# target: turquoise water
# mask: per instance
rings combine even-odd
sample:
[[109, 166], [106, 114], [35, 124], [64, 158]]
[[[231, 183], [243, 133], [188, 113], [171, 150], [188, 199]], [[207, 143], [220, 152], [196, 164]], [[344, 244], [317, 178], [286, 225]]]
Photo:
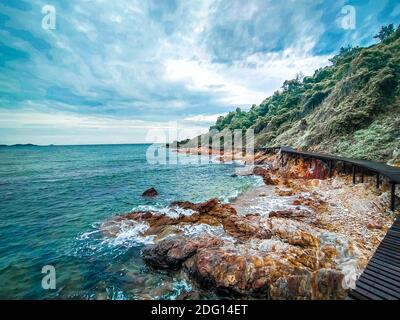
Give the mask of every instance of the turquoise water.
[[[180, 274], [153, 271], [145, 266], [140, 255], [143, 244], [129, 236], [115, 240], [105, 239], [99, 231], [100, 224], [109, 217], [146, 206], [165, 207], [173, 200], [203, 201], [216, 197], [225, 201], [250, 187], [256, 183], [253, 177], [232, 177], [237, 164], [220, 164], [213, 162], [193, 165], [191, 156], [179, 155], [180, 165], [151, 165], [146, 160], [147, 145], [105, 145], [101, 146], [43, 146], [0, 147], [0, 299], [173, 299], [194, 290], [193, 286]], [[56, 271], [56, 290], [46, 290], [42, 288], [42, 268], [46, 265], [53, 265]], [[161, 195], [153, 200], [140, 197], [142, 192], [153, 185]], [[207, 293], [200, 297], [207, 298]]]

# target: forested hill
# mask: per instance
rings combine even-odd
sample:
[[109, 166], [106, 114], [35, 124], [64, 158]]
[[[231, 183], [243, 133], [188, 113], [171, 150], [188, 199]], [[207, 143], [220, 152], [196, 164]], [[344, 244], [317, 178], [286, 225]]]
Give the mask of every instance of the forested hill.
[[290, 146], [304, 150], [321, 151], [357, 158], [386, 161], [399, 164], [400, 156], [400, 84], [400, 28], [396, 29], [391, 25], [383, 28], [376, 37], [380, 43], [367, 48], [342, 48], [337, 56], [331, 59], [332, 65], [316, 70], [313, 76], [306, 77], [298, 76], [292, 80], [285, 81], [281, 90], [268, 97], [259, 105], [253, 105], [248, 112], [237, 109], [224, 117], [220, 117], [211, 129], [243, 129], [252, 128], [256, 131], [256, 146]]

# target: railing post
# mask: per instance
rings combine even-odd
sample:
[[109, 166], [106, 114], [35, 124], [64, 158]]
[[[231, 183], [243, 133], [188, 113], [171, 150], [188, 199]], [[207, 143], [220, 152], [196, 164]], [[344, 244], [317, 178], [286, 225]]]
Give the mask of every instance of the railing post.
[[380, 184], [380, 175], [378, 172], [377, 174], [376, 186], [379, 190]]
[[364, 183], [364, 172], [365, 171], [361, 170], [361, 183]]
[[333, 174], [333, 170], [332, 166], [333, 166], [332, 160], [331, 159], [328, 163], [329, 167], [329, 178], [331, 178]]
[[396, 184], [393, 182], [391, 182], [391, 211], [395, 211], [396, 209], [396, 193], [395, 195], [396, 189]]
[[354, 165], [352, 167], [353, 181], [353, 185], [357, 184], [356, 183], [356, 169]]

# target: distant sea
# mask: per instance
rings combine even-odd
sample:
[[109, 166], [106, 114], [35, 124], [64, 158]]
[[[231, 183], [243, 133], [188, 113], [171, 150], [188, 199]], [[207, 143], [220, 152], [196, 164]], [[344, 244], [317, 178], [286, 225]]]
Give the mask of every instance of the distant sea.
[[[101, 223], [111, 216], [126, 213], [136, 209], [152, 208], [162, 211], [174, 200], [203, 201], [213, 198], [226, 202], [258, 183], [254, 177], [234, 177], [235, 168], [241, 164], [221, 164], [211, 160], [207, 163], [193, 163], [193, 156], [178, 154], [180, 164], [160, 165], [149, 164], [146, 160], [147, 145], [47, 146], [49, 147], [29, 146], [0, 147], [0, 299], [174, 299], [193, 290], [190, 284], [180, 275], [151, 270], [143, 263], [140, 252], [145, 243], [137, 237], [137, 230], [127, 230], [125, 234], [112, 239], [104, 238], [99, 229]], [[56, 290], [46, 290], [42, 288], [42, 268], [46, 265], [54, 266], [56, 271]], [[159, 196], [153, 199], [145, 199], [140, 195], [151, 186], [157, 189]]]

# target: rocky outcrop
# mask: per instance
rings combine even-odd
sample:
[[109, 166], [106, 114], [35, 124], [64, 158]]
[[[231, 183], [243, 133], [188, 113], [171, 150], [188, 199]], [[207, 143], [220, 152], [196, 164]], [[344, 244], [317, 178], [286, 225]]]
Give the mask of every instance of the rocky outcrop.
[[152, 187], [152, 188], [149, 189], [144, 192], [143, 192], [142, 196], [145, 197], [155, 197], [159, 194], [158, 193], [156, 189]]
[[181, 267], [182, 263], [195, 254], [199, 248], [205, 247], [209, 247], [221, 244], [221, 240], [215, 237], [203, 237], [196, 239], [189, 239], [181, 237], [177, 237], [172, 239], [167, 239], [159, 242], [155, 245], [150, 245], [144, 248], [143, 253], [142, 251], [144, 261], [155, 268], [168, 269], [177, 269]]
[[[170, 232], [174, 233], [170, 226], [176, 226], [190, 224], [206, 224], [212, 226], [222, 226], [227, 234], [239, 239], [259, 238], [266, 239], [270, 237], [268, 230], [264, 230], [259, 227], [259, 215], [239, 216], [234, 208], [227, 204], [222, 204], [218, 199], [212, 199], [206, 202], [197, 204], [186, 201], [182, 202], [171, 202], [171, 210], [176, 209], [178, 217], [174, 218], [157, 212], [145, 211], [139, 211], [120, 216], [114, 217], [102, 224], [102, 230], [105, 235], [112, 236], [116, 234], [121, 226], [131, 221], [144, 222], [150, 226], [144, 233], [144, 235], [158, 235], [165, 232], [168, 228]], [[179, 215], [179, 209], [190, 210], [192, 211], [190, 215]], [[178, 228], [174, 231], [178, 232]]]
[[[152, 243], [145, 246], [142, 251], [143, 260], [152, 268], [170, 270], [196, 283], [194, 287], [216, 292], [220, 296], [271, 299], [343, 299], [346, 295], [349, 281], [362, 270], [369, 258], [364, 252], [371, 251], [381, 232], [387, 225], [387, 220], [375, 218], [376, 208], [370, 209], [375, 213], [363, 221], [362, 240], [367, 231], [369, 240], [358, 246], [350, 238], [355, 236], [349, 213], [340, 206], [340, 201], [336, 194], [346, 194], [350, 204], [354, 203], [350, 193], [363, 191], [355, 188], [346, 188], [342, 180], [328, 179], [323, 181], [315, 177], [325, 177], [325, 169], [316, 164], [310, 169], [309, 164], [299, 160], [293, 170], [286, 168], [278, 171], [271, 166], [263, 165], [254, 167], [254, 173], [262, 177], [266, 185], [255, 196], [260, 200], [280, 197], [275, 211], [269, 203], [264, 207], [254, 204], [254, 211], [244, 211], [238, 206], [222, 203], [216, 199], [200, 203], [184, 201], [172, 202], [166, 213], [154, 211], [138, 211], [111, 218], [103, 224], [102, 231], [108, 237], [118, 236], [119, 232], [127, 227], [141, 225], [141, 236], [150, 238]], [[192, 229], [205, 227], [219, 232], [203, 232], [192, 233]], [[349, 231], [338, 233], [345, 225], [349, 225]], [[355, 221], [360, 222], [360, 216], [354, 216]], [[260, 163], [265, 160], [263, 156], [259, 156]], [[366, 214], [362, 205], [362, 217]], [[372, 246], [370, 239], [375, 241]], [[287, 206], [280, 206], [284, 202]]]
[[276, 179], [271, 176], [271, 170], [260, 166], [256, 166], [253, 171], [253, 174], [262, 177], [265, 184], [268, 185], [275, 185], [279, 184], [279, 179]]
[[289, 245], [276, 240], [258, 240], [250, 244], [242, 243], [231, 243], [215, 238], [186, 239], [181, 237], [165, 240], [144, 249], [143, 253], [145, 261], [150, 265], [157, 268], [167, 268], [176, 269], [183, 265], [183, 270], [204, 289], [215, 290], [219, 295], [231, 296], [282, 299], [335, 299], [343, 297], [347, 292], [341, 285], [343, 274], [330, 268], [334, 265], [330, 261], [332, 256], [324, 255], [320, 248], [306, 249], [293, 245]]

